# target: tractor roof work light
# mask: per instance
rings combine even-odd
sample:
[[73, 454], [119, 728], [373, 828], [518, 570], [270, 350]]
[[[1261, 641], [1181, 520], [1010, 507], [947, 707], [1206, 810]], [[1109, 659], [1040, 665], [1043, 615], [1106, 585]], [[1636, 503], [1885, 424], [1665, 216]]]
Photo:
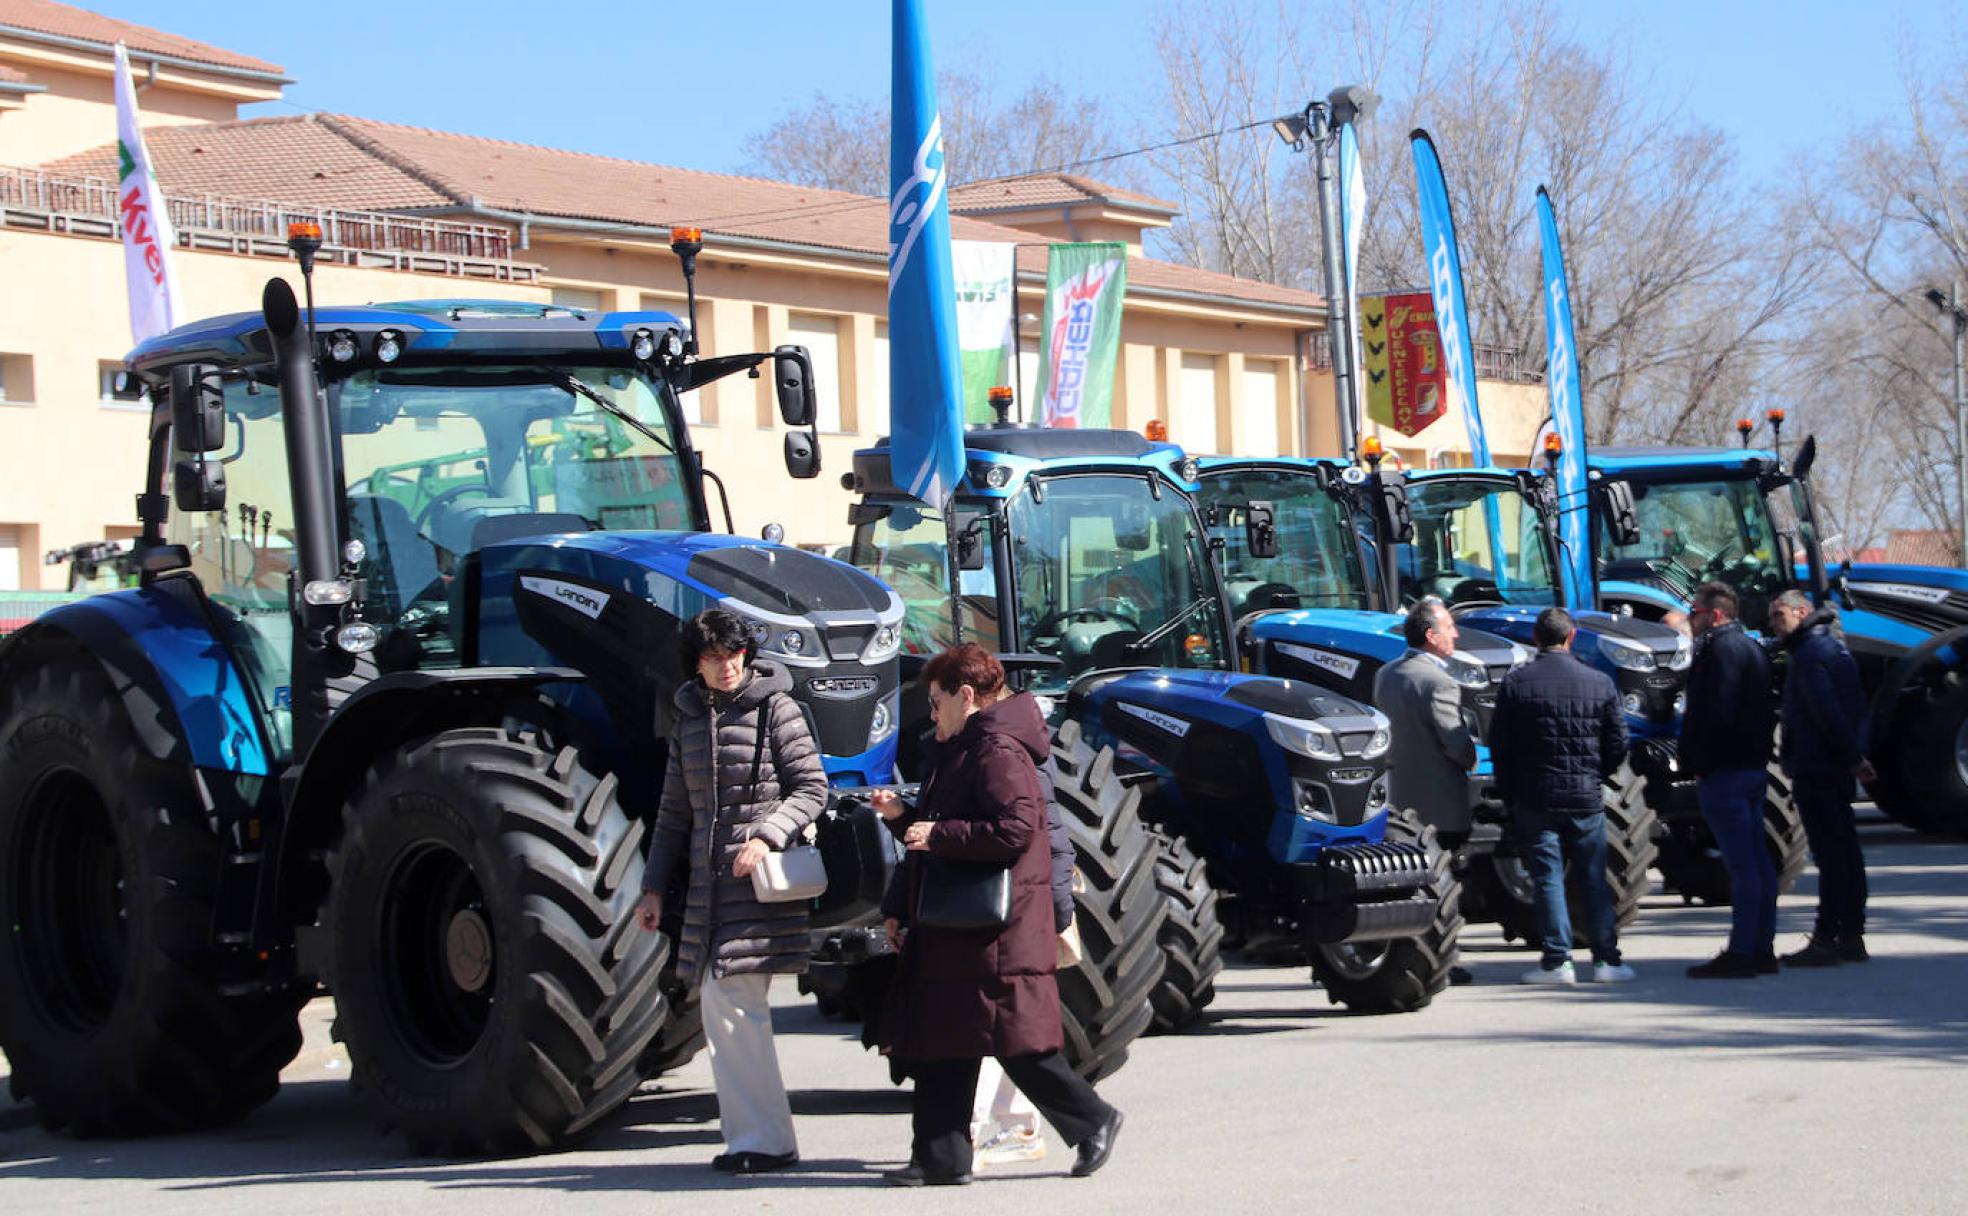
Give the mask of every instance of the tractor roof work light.
[[1735, 425], [1742, 447], [1746, 449], [1754, 428], [1753, 422], [1747, 418], [1739, 418]]
[[1562, 439], [1555, 431], [1546, 435], [1543, 442], [1543, 453], [1548, 461], [1555, 463], [1562, 457], [1564, 447]]
[[1362, 439], [1360, 446], [1360, 456], [1369, 464], [1377, 468], [1384, 455], [1383, 443], [1378, 436], [1370, 435]]
[[1169, 433], [1167, 421], [1159, 418], [1147, 420], [1144, 430], [1145, 437], [1152, 442], [1167, 442]]

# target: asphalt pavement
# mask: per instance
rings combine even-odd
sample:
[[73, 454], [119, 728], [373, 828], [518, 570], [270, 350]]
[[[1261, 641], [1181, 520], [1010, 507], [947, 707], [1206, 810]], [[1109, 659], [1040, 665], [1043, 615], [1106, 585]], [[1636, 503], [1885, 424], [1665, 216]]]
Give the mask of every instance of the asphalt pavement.
[[[990, 1172], [964, 1190], [894, 1191], [879, 1176], [907, 1157], [907, 1093], [889, 1086], [883, 1064], [781, 983], [775, 1020], [806, 1162], [792, 1174], [733, 1180], [708, 1168], [719, 1146], [706, 1060], [649, 1084], [605, 1130], [575, 1150], [510, 1160], [417, 1160], [366, 1124], [346, 1090], [347, 1060], [327, 1038], [328, 1002], [306, 1011], [307, 1044], [277, 1098], [238, 1127], [132, 1141], [79, 1141], [43, 1134], [29, 1109], [0, 1099], [0, 1213], [96, 1211], [256, 1216], [360, 1211], [499, 1216], [504, 1213], [939, 1212], [1384, 1212], [1959, 1213], [1968, 1209], [1968, 844], [1928, 840], [1869, 815], [1861, 829], [1872, 873], [1872, 963], [1739, 981], [1689, 981], [1681, 971], [1720, 948], [1728, 914], [1655, 894], [1623, 944], [1640, 977], [1633, 985], [1530, 989], [1513, 982], [1534, 960], [1484, 925], [1464, 936], [1464, 961], [1476, 978], [1416, 1015], [1361, 1018], [1331, 1006], [1302, 969], [1231, 966], [1204, 1025], [1185, 1034], [1143, 1040], [1104, 1091], [1129, 1117], [1111, 1166], [1091, 1180], [1066, 1178], [1071, 1152], [1055, 1140], [1047, 1160]], [[1781, 950], [1794, 946], [1809, 923], [1811, 877], [1783, 902]]]

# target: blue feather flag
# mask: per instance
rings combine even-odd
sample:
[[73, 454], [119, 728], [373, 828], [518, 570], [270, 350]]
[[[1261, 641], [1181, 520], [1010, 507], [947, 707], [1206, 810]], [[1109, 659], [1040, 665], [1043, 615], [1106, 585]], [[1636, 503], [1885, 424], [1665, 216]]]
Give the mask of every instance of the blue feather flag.
[[1442, 350], [1451, 411], [1459, 409], [1465, 420], [1475, 466], [1490, 465], [1490, 454], [1478, 406], [1472, 333], [1469, 324], [1462, 270], [1448, 193], [1438, 154], [1427, 131], [1416, 128], [1410, 136], [1415, 165], [1426, 261]]
[[1581, 388], [1567, 278], [1553, 205], [1545, 188], [1540, 186], [1535, 197], [1541, 236], [1547, 342], [1547, 383], [1553, 427], [1562, 446], [1556, 470], [1556, 487], [1560, 508], [1560, 538], [1564, 552], [1566, 607], [1591, 608], [1596, 603], [1588, 536], [1587, 462]]
[[893, 15], [889, 287], [891, 427], [891, 463], [895, 482], [914, 497], [939, 509], [948, 505], [962, 470], [962, 372], [951, 249], [946, 165], [922, 0], [894, 0]]

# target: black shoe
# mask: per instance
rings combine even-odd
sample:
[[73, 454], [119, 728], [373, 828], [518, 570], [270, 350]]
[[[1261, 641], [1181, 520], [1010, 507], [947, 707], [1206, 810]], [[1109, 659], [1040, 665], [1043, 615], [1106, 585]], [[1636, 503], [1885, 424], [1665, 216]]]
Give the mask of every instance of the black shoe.
[[799, 1158], [797, 1151], [780, 1154], [769, 1154], [751, 1151], [720, 1154], [712, 1160], [712, 1167], [722, 1172], [744, 1175], [763, 1173], [786, 1169], [798, 1164]]
[[1072, 1177], [1084, 1177], [1089, 1176], [1104, 1166], [1112, 1154], [1114, 1143], [1123, 1122], [1122, 1113], [1116, 1108], [1103, 1126], [1077, 1148], [1077, 1159], [1070, 1172]]
[[1773, 950], [1756, 955], [1757, 974], [1762, 975], [1779, 974], [1781, 969], [1779, 961]]
[[1840, 935], [1835, 944], [1838, 959], [1843, 962], [1860, 963], [1868, 961], [1870, 956], [1865, 944], [1863, 934], [1856, 933]]
[[970, 1185], [973, 1175], [968, 1172], [952, 1174], [938, 1174], [925, 1171], [922, 1167], [912, 1162], [904, 1167], [885, 1172], [883, 1176], [888, 1185], [901, 1187], [942, 1186], [957, 1186]]
[[1689, 967], [1686, 973], [1690, 978], [1704, 979], [1717, 978], [1752, 978], [1761, 973], [1759, 960], [1751, 956], [1725, 950], [1709, 961]]
[[1781, 960], [1784, 966], [1810, 968], [1835, 966], [1841, 961], [1839, 953], [1833, 945], [1813, 935], [1802, 948], [1782, 956]]
[[1473, 974], [1466, 968], [1459, 965], [1452, 965], [1449, 969], [1447, 975], [1448, 981], [1451, 986], [1465, 986], [1473, 983]]

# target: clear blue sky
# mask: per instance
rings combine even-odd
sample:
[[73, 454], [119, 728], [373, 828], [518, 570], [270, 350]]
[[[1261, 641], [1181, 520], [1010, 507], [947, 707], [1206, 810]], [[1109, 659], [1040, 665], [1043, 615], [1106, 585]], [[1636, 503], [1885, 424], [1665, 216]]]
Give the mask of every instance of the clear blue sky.
[[[255, 106], [253, 114], [316, 109], [712, 170], [735, 170], [748, 160], [747, 138], [820, 90], [838, 97], [877, 96], [887, 91], [888, 3], [882, 0], [729, 0], [724, 3], [620, 6], [505, 0], [396, 3], [377, 6], [276, 5], [235, 0], [78, 0], [87, 7], [281, 63], [297, 83], [287, 91], [293, 106]], [[1751, 171], [1769, 174], [1853, 120], [1890, 116], [1901, 104], [1896, 64], [1907, 48], [1935, 63], [1958, 62], [1956, 37], [1968, 24], [1941, 0], [1855, 4], [1830, 0], [1657, 0], [1642, 7], [1603, 2], [1559, 4], [1559, 14], [1590, 45], [1622, 45], [1658, 89], [1731, 136]], [[1119, 0], [928, 0], [938, 69], [994, 70], [1007, 97], [1040, 72], [1126, 112], [1131, 100], [1156, 96], [1159, 74], [1152, 47], [1152, 4]], [[1308, 95], [1337, 82], [1308, 82]]]

